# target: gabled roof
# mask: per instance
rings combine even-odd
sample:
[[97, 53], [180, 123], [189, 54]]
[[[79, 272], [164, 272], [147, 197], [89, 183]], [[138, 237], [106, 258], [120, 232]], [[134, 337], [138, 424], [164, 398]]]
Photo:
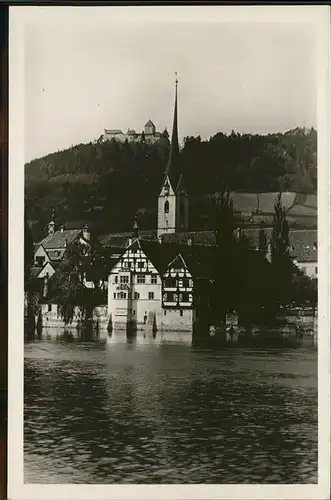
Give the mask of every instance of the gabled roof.
[[155, 127], [154, 123], [150, 120], [152, 119], [149, 119], [145, 126], [154, 126]]
[[[99, 239], [102, 246], [107, 247], [111, 247], [126, 248], [128, 244], [129, 239], [132, 238], [132, 231], [128, 232], [118, 233], [110, 233], [107, 235], [102, 235]], [[147, 230], [145, 231], [139, 231], [140, 239], [147, 240], [156, 240], [157, 236], [156, 230]]]
[[38, 244], [43, 246], [46, 251], [49, 249], [58, 249], [65, 248], [67, 244], [72, 243], [77, 237], [82, 235], [82, 229], [74, 229], [72, 230], [62, 230], [64, 231], [59, 230], [54, 233], [48, 235]]
[[161, 244], [155, 241], [155, 242], [143, 240], [136, 240], [143, 252], [156, 268], [160, 274], [163, 274], [171, 262], [179, 256], [183, 258], [185, 263], [194, 277], [205, 277], [209, 275], [209, 269], [211, 262], [211, 256], [214, 251], [214, 247], [191, 247], [187, 245], [169, 244]]

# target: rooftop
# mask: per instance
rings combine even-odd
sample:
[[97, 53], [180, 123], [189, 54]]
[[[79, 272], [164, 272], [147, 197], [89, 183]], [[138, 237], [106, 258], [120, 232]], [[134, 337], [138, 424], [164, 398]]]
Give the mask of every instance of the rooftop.
[[71, 230], [59, 230], [53, 233], [46, 236], [38, 245], [42, 245], [46, 250], [51, 249], [65, 249], [66, 245], [72, 242], [82, 233], [82, 229], [73, 229]]

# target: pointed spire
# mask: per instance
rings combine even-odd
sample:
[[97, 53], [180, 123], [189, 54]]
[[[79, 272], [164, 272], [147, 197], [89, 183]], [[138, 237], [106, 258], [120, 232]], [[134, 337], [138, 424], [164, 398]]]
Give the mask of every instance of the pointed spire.
[[139, 226], [137, 218], [137, 217], [136, 215], [134, 219], [133, 232], [133, 238], [139, 238]]
[[175, 96], [174, 113], [172, 134], [171, 141], [170, 152], [168, 161], [166, 169], [166, 173], [170, 176], [178, 177], [178, 168], [179, 152], [178, 133], [178, 129], [177, 106], [177, 92], [178, 84], [177, 73], [176, 71], [175, 90]]

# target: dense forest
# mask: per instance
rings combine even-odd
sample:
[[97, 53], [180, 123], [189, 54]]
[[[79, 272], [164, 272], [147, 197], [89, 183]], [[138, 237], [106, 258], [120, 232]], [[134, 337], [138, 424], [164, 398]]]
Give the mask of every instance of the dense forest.
[[[138, 210], [141, 227], [152, 228], [156, 226], [156, 201], [164, 173], [169, 151], [169, 138], [166, 130], [158, 144], [105, 141], [99, 140], [86, 144], [82, 144], [33, 160], [25, 165], [25, 191], [27, 220], [35, 222], [39, 230], [45, 227], [54, 208], [59, 222], [88, 223], [100, 232], [126, 230], [131, 228], [134, 215]], [[232, 133], [228, 135], [219, 133], [205, 141], [198, 137], [186, 137], [181, 150], [181, 160], [191, 204], [204, 195], [220, 191], [225, 184], [231, 191], [246, 192], [267, 192], [290, 191], [307, 194], [316, 193], [317, 183], [317, 130], [297, 128], [282, 134], [254, 135]]]

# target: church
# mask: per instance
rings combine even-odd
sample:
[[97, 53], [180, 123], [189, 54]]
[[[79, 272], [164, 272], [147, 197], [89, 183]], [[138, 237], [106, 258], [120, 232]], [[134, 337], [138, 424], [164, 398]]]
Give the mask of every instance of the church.
[[208, 253], [213, 249], [175, 243], [162, 244], [163, 236], [182, 232], [188, 230], [188, 196], [185, 186], [183, 173], [180, 167], [179, 152], [177, 108], [177, 96], [178, 82], [176, 79], [173, 125], [169, 157], [158, 199], [157, 237], [149, 239], [140, 234], [137, 219], [135, 222], [132, 237], [122, 239], [124, 246], [123, 253], [111, 270], [108, 279], [108, 312], [113, 329], [132, 327], [133, 329], [175, 331], [192, 331], [193, 327], [204, 307], [208, 307], [208, 290], [211, 279], [211, 275], [208, 263], [209, 259]]

